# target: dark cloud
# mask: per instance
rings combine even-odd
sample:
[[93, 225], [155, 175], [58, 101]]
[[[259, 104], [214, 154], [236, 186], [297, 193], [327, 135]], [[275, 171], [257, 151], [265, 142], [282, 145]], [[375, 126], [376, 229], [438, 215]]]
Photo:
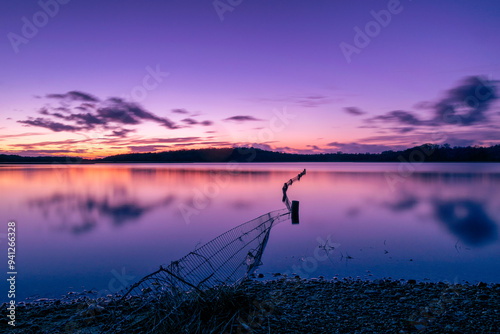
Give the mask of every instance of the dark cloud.
[[98, 115], [101, 119], [105, 120], [105, 123], [112, 122], [130, 125], [140, 124], [140, 120], [134, 117], [126, 110], [111, 108], [102, 108], [97, 111]]
[[203, 126], [210, 126], [214, 124], [214, 122], [207, 120], [201, 122], [198, 124], [201, 124]]
[[136, 131], [134, 130], [128, 129], [122, 128], [124, 129], [114, 130], [113, 130], [111, 135], [107, 135], [109, 136], [118, 137], [120, 138], [124, 138], [127, 137], [129, 133], [134, 132]]
[[191, 118], [187, 118], [182, 120], [181, 121], [183, 122], [190, 125], [194, 125], [198, 124], [198, 121], [195, 120]]
[[395, 110], [383, 115], [376, 116], [367, 120], [370, 122], [375, 121], [393, 122], [395, 123], [415, 126], [422, 125], [426, 122], [420, 120], [412, 113], [407, 111], [399, 110]]
[[95, 97], [89, 94], [78, 91], [71, 91], [64, 94], [47, 94], [46, 97], [49, 98], [60, 99], [64, 99], [74, 101], [94, 102], [98, 102], [100, 100]]
[[173, 122], [166, 118], [158, 116], [145, 110], [137, 104], [116, 99], [110, 106], [98, 109], [97, 112], [101, 117], [109, 121], [113, 121], [117, 123], [128, 124], [138, 124], [142, 122], [142, 120], [149, 120], [154, 121], [170, 129], [174, 129], [179, 128]]
[[400, 125], [421, 126], [426, 126], [433, 127], [446, 125], [469, 126], [483, 124], [488, 124], [490, 120], [487, 113], [492, 110], [492, 105], [494, 101], [498, 99], [497, 90], [497, 82], [478, 76], [471, 76], [465, 78], [455, 87], [446, 91], [443, 98], [433, 103], [427, 101], [415, 104], [416, 109], [422, 109], [430, 111], [433, 115], [432, 118], [425, 120], [421, 119], [411, 112], [400, 110], [391, 111], [383, 115], [373, 117], [366, 120], [369, 123], [378, 122], [391, 123]]
[[416, 128], [412, 127], [401, 127], [403, 128], [398, 128], [392, 129], [395, 131], [399, 133], [404, 134], [412, 131]]
[[303, 107], [310, 108], [315, 108], [326, 104], [331, 103], [331, 101], [329, 97], [321, 95], [312, 95], [310, 96], [306, 96], [297, 98], [295, 102], [297, 104]]
[[198, 121], [192, 118], [186, 118], [182, 120], [181, 121], [189, 125], [196, 125], [209, 126], [213, 125], [213, 122], [208, 120], [202, 121]]
[[366, 114], [366, 112], [365, 112], [360, 109], [356, 107], [345, 107], [343, 110], [347, 113], [352, 115], [357, 116]]
[[267, 98], [263, 98], [251, 99], [261, 102], [267, 102], [292, 103], [301, 106], [301, 107], [312, 108], [318, 107], [327, 104], [331, 103], [335, 101], [339, 101], [341, 99], [332, 99], [331, 97], [319, 94], [310, 94], [312, 95], [293, 96], [285, 97]]
[[178, 108], [179, 109], [174, 109], [170, 110], [173, 112], [171, 113], [184, 114], [189, 114], [189, 113], [186, 109]]
[[[65, 94], [48, 94], [47, 97], [55, 99], [64, 100], [59, 107], [45, 107], [40, 109], [39, 113], [46, 117], [30, 118], [17, 122], [28, 125], [47, 128], [53, 131], [58, 132], [64, 131], [71, 132], [96, 129], [107, 130], [112, 129], [115, 136], [122, 136], [131, 130], [119, 129], [121, 125], [138, 125], [145, 121], [153, 121], [168, 129], [175, 129], [180, 128], [174, 122], [167, 118], [158, 116], [146, 110], [136, 103], [128, 102], [116, 97], [112, 97], [102, 102], [98, 99], [89, 94], [76, 91], [72, 91]], [[76, 101], [83, 102], [76, 106], [68, 105], [67, 101]]]
[[434, 120], [440, 124], [454, 124], [466, 126], [488, 121], [486, 113], [490, 108], [491, 105], [498, 97], [496, 90], [496, 82], [477, 76], [472, 76], [466, 78], [457, 86], [447, 91], [445, 97], [436, 103], [434, 107], [435, 116]]
[[64, 131], [69, 132], [74, 132], [82, 129], [81, 128], [81, 127], [74, 126], [52, 121], [47, 119], [42, 118], [38, 118], [34, 119], [31, 116], [28, 120], [20, 121], [18, 121], [19, 123], [24, 124], [29, 126], [33, 126], [45, 128], [49, 129], [55, 132], [60, 132]]
[[232, 121], [239, 122], [256, 121], [263, 121], [260, 119], [256, 118], [252, 116], [244, 115], [236, 115], [238, 116], [234, 116], [224, 119], [224, 121]]

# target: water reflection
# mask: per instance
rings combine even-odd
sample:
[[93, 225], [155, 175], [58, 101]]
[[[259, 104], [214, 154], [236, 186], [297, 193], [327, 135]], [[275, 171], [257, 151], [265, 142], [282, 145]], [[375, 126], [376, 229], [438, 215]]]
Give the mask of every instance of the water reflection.
[[[181, 164], [167, 165], [144, 164], [136, 165], [111, 165], [63, 166], [5, 166], [0, 168], [0, 188], [5, 195], [0, 202], [0, 221], [17, 220], [19, 224], [19, 238], [22, 249], [18, 259], [24, 266], [20, 289], [26, 295], [36, 293], [50, 297], [84, 285], [99, 290], [108, 284], [110, 270], [126, 267], [138, 278], [192, 251], [195, 247], [238, 225], [270, 211], [283, 208], [281, 188], [284, 182], [305, 168], [309, 172], [290, 192], [290, 198], [300, 200], [300, 225], [283, 224], [273, 229], [263, 261], [264, 272], [283, 272], [301, 264], [300, 259], [313, 257], [318, 247], [317, 239], [330, 237], [337, 245], [328, 259], [319, 263], [309, 276], [362, 275], [369, 269], [374, 276], [451, 279], [455, 276], [493, 281], [499, 277], [500, 246], [498, 235], [498, 225], [500, 221], [500, 164], [424, 164], [392, 189], [387, 183], [386, 172], [397, 172], [398, 164], [254, 164], [226, 165]], [[457, 240], [472, 247], [466, 252], [456, 253]], [[189, 223], [184, 218], [181, 209], [188, 207]], [[54, 274], [60, 277], [58, 285], [54, 285]], [[51, 266], [55, 257], [58, 267]]]
[[452, 199], [440, 198], [433, 195], [418, 197], [414, 194], [399, 193], [398, 198], [392, 202], [384, 202], [383, 206], [391, 210], [395, 215], [407, 211], [412, 212], [416, 216], [417, 207], [421, 204], [426, 203], [432, 207], [432, 216], [436, 222], [442, 224], [461, 241], [466, 244], [476, 246], [482, 246], [496, 241], [498, 236], [497, 229], [497, 223], [486, 210], [484, 206], [489, 206], [488, 200], [480, 201], [477, 199], [462, 199], [464, 198]]
[[28, 201], [28, 207], [39, 209], [46, 220], [50, 220], [58, 230], [68, 230], [74, 234], [78, 234], [87, 233], [93, 230], [99, 222], [110, 220], [114, 225], [119, 226], [129, 222], [139, 221], [144, 215], [159, 208], [169, 206], [176, 197], [172, 195], [168, 195], [155, 203], [143, 204], [139, 204], [139, 200], [135, 198], [127, 198], [126, 192], [121, 194], [118, 199], [114, 198], [98, 198], [94, 195], [64, 194], [56, 193], [44, 198], [33, 199]]
[[434, 204], [435, 215], [438, 220], [446, 225], [449, 230], [460, 238], [460, 240], [467, 244], [477, 246], [488, 244], [497, 240], [497, 225], [485, 210], [482, 203], [477, 202], [470, 200], [464, 200], [444, 201], [437, 199]]

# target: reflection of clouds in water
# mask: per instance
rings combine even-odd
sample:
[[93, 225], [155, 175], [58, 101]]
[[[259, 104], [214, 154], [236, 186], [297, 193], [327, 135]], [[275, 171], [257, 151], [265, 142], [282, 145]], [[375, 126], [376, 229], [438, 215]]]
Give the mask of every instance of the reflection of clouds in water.
[[384, 206], [388, 208], [394, 212], [399, 212], [413, 209], [422, 201], [413, 195], [403, 195], [402, 197], [393, 202], [388, 202], [384, 203]]
[[465, 243], [472, 245], [482, 245], [497, 240], [497, 224], [491, 219], [481, 203], [470, 200], [449, 200], [447, 201], [435, 200], [434, 206], [436, 218], [447, 225], [449, 230], [459, 237]]
[[137, 200], [127, 198], [112, 201], [108, 198], [104, 198], [100, 199], [92, 195], [64, 194], [56, 193], [48, 197], [29, 201], [27, 205], [40, 209], [44, 217], [48, 219], [55, 217], [60, 223], [57, 228], [63, 230], [67, 228], [74, 234], [80, 234], [89, 232], [97, 226], [97, 222], [104, 219], [110, 219], [114, 225], [119, 226], [127, 222], [139, 220], [144, 215], [149, 212], [161, 207], [167, 206], [174, 201], [174, 196], [170, 195], [155, 203], [151, 204], [138, 204]]
[[462, 241], [467, 244], [479, 246], [493, 242], [497, 239], [497, 224], [490, 216], [484, 207], [487, 206], [486, 199], [483, 204], [480, 199], [444, 199], [438, 198], [435, 194], [431, 197], [411, 195], [402, 191], [397, 194], [397, 200], [382, 203], [383, 206], [389, 209], [395, 214], [405, 211], [414, 211], [420, 203], [427, 202], [431, 204], [432, 212], [432, 217], [447, 227], [449, 231], [456, 235]]

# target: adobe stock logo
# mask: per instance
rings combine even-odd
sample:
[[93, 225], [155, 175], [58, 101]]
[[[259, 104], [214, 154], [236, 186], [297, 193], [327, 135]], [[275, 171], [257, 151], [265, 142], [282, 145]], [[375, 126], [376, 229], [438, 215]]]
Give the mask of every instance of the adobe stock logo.
[[17, 34], [13, 32], [9, 32], [7, 36], [13, 49], [16, 54], [20, 52], [19, 48], [21, 44], [26, 44], [38, 34], [39, 30], [47, 25], [50, 19], [55, 17], [59, 13], [60, 5], [64, 5], [70, 2], [70, 0], [39, 0], [38, 4], [42, 10], [36, 12], [32, 15], [31, 20], [24, 16], [21, 19], [23, 24], [21, 28], [21, 34]]
[[366, 23], [363, 30], [359, 26], [355, 26], [353, 29], [355, 33], [353, 40], [353, 45], [342, 41], [339, 46], [348, 64], [352, 62], [351, 58], [353, 54], [360, 54], [362, 50], [368, 46], [373, 38], [377, 37], [381, 33], [382, 29], [387, 27], [391, 23], [393, 14], [394, 16], [402, 12], [403, 8], [399, 0], [389, 0], [387, 4], [387, 9], [383, 9], [377, 12], [371, 9], [370, 13], [374, 20], [371, 20]]
[[242, 0], [214, 0], [212, 4], [221, 22], [225, 20], [224, 19], [225, 12], [231, 12], [244, 1]]

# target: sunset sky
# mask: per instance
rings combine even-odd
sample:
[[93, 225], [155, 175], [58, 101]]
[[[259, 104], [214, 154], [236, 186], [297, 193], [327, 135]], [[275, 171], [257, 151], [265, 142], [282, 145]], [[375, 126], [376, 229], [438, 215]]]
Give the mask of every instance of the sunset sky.
[[322, 0], [311, 1], [287, 0], [183, 0], [148, 1], [42, 0], [38, 1], [0, 1], [0, 153], [26, 155], [63, 155], [94, 157], [133, 152], [150, 152], [207, 147], [251, 146], [286, 152], [314, 153], [333, 152], [363, 153], [405, 148], [429, 142], [457, 146], [500, 144], [500, 106], [497, 87], [500, 76], [500, 2], [495, 0], [469, 1], [444, 0], [358, 1]]

